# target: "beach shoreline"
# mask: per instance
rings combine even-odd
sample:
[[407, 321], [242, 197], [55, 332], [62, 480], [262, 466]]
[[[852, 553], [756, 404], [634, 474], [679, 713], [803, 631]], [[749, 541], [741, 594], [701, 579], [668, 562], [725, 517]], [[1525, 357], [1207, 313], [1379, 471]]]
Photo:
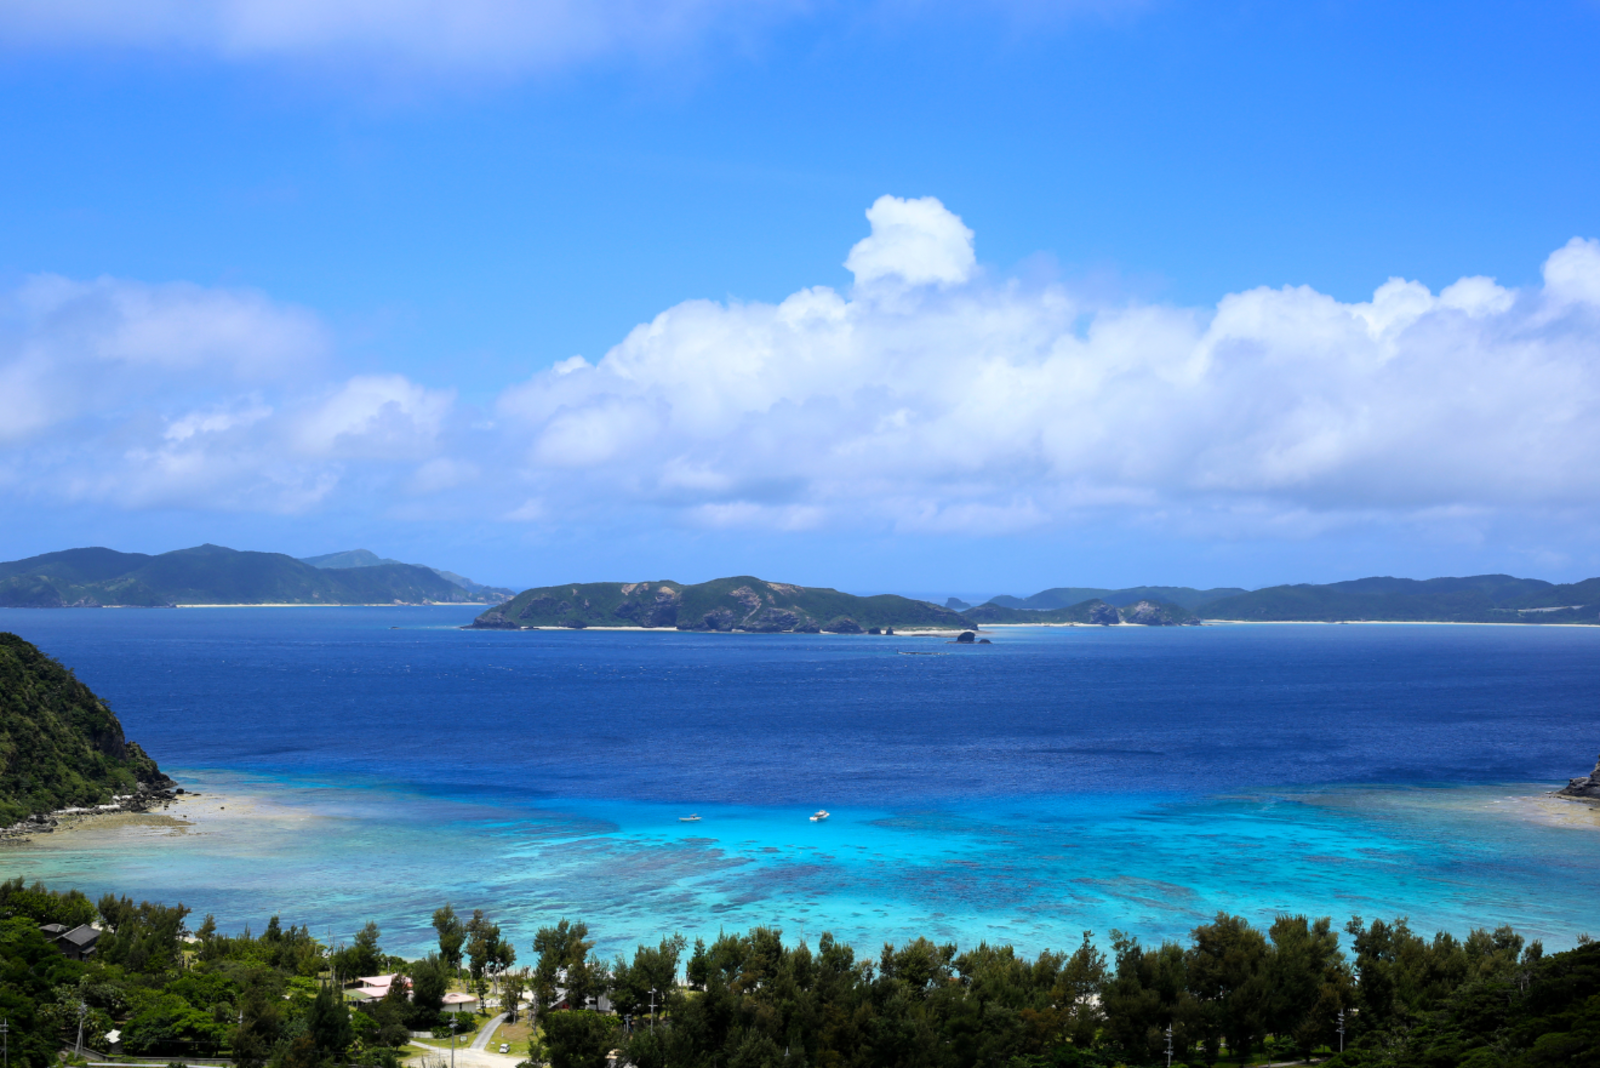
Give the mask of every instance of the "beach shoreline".
[[188, 791], [163, 804], [141, 811], [104, 811], [62, 810], [52, 815], [53, 826], [32, 831], [25, 836], [0, 839], [0, 858], [59, 853], [117, 854], [132, 843], [153, 838], [190, 839], [240, 831], [244, 829], [296, 831], [308, 822], [326, 819], [329, 815], [303, 803], [273, 801], [271, 780], [246, 777], [235, 783], [233, 789], [219, 788], [208, 782], [205, 791]]
[[70, 807], [26, 818], [0, 831], [0, 847], [25, 845], [35, 842], [34, 837], [69, 833], [91, 826], [96, 828], [132, 825], [144, 822], [165, 825], [175, 823], [177, 818], [165, 815], [167, 809], [191, 795], [182, 794], [138, 807], [130, 807], [126, 802], [117, 802], [92, 808]]

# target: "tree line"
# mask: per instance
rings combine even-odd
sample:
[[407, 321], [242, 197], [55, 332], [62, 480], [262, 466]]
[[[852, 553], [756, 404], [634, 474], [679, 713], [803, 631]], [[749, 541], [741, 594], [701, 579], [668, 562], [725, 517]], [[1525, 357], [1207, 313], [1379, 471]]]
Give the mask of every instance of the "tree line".
[[[677, 934], [605, 961], [584, 922], [565, 919], [539, 929], [529, 946], [534, 964], [517, 969], [512, 943], [480, 910], [462, 918], [447, 904], [432, 916], [439, 949], [413, 961], [383, 953], [378, 926], [368, 923], [347, 945], [331, 946], [273, 916], [260, 934], [223, 935], [209, 916], [190, 934], [186, 908], [52, 890], [0, 882], [0, 1010], [10, 1021], [10, 1056], [26, 1068], [43, 1068], [83, 1021], [91, 1045], [116, 1025], [129, 1052], [166, 1057], [224, 1053], [242, 1068], [394, 1067], [413, 1031], [477, 1026], [442, 1012], [445, 991], [458, 980], [485, 998], [494, 990], [514, 1018], [526, 1000], [536, 1017], [524, 1064], [568, 1068], [601, 1068], [612, 1050], [637, 1068], [1102, 1068], [1168, 1064], [1193, 1066], [1327, 1056], [1336, 1068], [1600, 1064], [1600, 946], [1584, 937], [1573, 951], [1549, 954], [1505, 926], [1423, 936], [1405, 921], [1280, 917], [1264, 930], [1223, 912], [1179, 940], [1150, 944], [1116, 930], [1103, 947], [1086, 931], [1071, 949], [1027, 956], [1006, 945], [959, 946], [919, 937], [865, 956], [826, 933], [813, 946], [766, 927], [691, 942]], [[39, 924], [92, 919], [104, 927], [98, 954], [88, 962], [71, 962], [44, 941]], [[409, 977], [376, 1002], [351, 1006], [339, 989], [350, 979], [390, 972]]]

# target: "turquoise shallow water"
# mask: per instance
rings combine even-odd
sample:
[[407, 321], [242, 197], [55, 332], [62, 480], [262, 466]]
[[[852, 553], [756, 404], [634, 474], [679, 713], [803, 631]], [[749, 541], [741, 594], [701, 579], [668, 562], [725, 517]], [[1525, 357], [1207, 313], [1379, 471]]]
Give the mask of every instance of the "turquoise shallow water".
[[202, 796], [172, 811], [190, 813], [191, 831], [141, 827], [74, 830], [3, 858], [6, 870], [94, 888], [130, 888], [258, 926], [275, 911], [342, 936], [375, 917], [390, 947], [421, 952], [431, 938], [426, 919], [442, 901], [487, 909], [526, 946], [535, 928], [561, 915], [586, 919], [609, 951], [675, 931], [704, 935], [769, 923], [810, 939], [826, 929], [864, 948], [925, 933], [966, 944], [987, 938], [1035, 949], [1071, 945], [1081, 931], [1123, 928], [1148, 939], [1179, 936], [1223, 908], [1266, 924], [1277, 913], [1412, 917], [1421, 927], [1462, 932], [1477, 924], [1507, 922], [1557, 947], [1600, 925], [1591, 882], [1600, 858], [1600, 811], [1540, 799], [1535, 786], [1342, 788], [1199, 798], [1123, 797], [995, 799], [960, 810], [845, 808], [821, 825], [810, 823], [803, 810], [702, 805], [698, 824], [680, 823], [678, 809], [636, 803], [548, 802], [532, 811], [402, 792], [379, 785], [333, 787], [214, 771], [184, 770]]
[[[190, 825], [91, 825], [0, 852], [0, 872], [186, 903], [234, 928], [278, 914], [339, 938], [377, 918], [391, 951], [423, 951], [438, 904], [486, 908], [525, 951], [534, 929], [563, 915], [587, 920], [608, 952], [676, 930], [695, 936], [769, 923], [811, 940], [826, 929], [864, 949], [920, 934], [1058, 948], [1117, 927], [1150, 939], [1179, 936], [1221, 908], [1267, 923], [1276, 914], [1407, 916], [1427, 931], [1508, 922], [1556, 947], [1600, 929], [1592, 876], [1600, 867], [1600, 811], [1539, 798], [1564, 775], [1585, 771], [1600, 743], [1600, 628], [1290, 627], [1002, 631], [985, 650], [952, 650], [933, 639], [456, 631], [471, 612], [442, 608], [0, 613], [0, 625], [39, 642], [110, 700], [134, 736], [201, 797], [177, 807]], [[804, 817], [821, 804], [835, 814], [820, 826]]]

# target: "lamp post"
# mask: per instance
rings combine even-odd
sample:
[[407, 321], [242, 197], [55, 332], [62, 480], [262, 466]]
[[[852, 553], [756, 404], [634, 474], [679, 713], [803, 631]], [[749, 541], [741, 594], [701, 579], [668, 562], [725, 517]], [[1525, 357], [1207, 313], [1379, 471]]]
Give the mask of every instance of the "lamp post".
[[1340, 1045], [1340, 1053], [1344, 1052], [1345, 1022], [1345, 1010], [1341, 1009], [1338, 1015], [1339, 1025], [1337, 1029]]

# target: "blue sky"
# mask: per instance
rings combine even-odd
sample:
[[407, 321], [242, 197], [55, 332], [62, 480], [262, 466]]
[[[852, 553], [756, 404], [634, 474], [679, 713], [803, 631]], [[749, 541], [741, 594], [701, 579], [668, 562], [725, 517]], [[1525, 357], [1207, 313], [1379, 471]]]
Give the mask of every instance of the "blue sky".
[[205, 541], [303, 554], [359, 546], [509, 584], [743, 573], [858, 590], [1019, 594], [1061, 584], [1239, 584], [1504, 571], [1564, 580], [1600, 574], [1600, 106], [1600, 5], [1110, 2], [611, 2], [239, 0], [141, 5], [61, 1], [0, 5], [0, 204], [0, 558], [89, 543], [152, 552]]

